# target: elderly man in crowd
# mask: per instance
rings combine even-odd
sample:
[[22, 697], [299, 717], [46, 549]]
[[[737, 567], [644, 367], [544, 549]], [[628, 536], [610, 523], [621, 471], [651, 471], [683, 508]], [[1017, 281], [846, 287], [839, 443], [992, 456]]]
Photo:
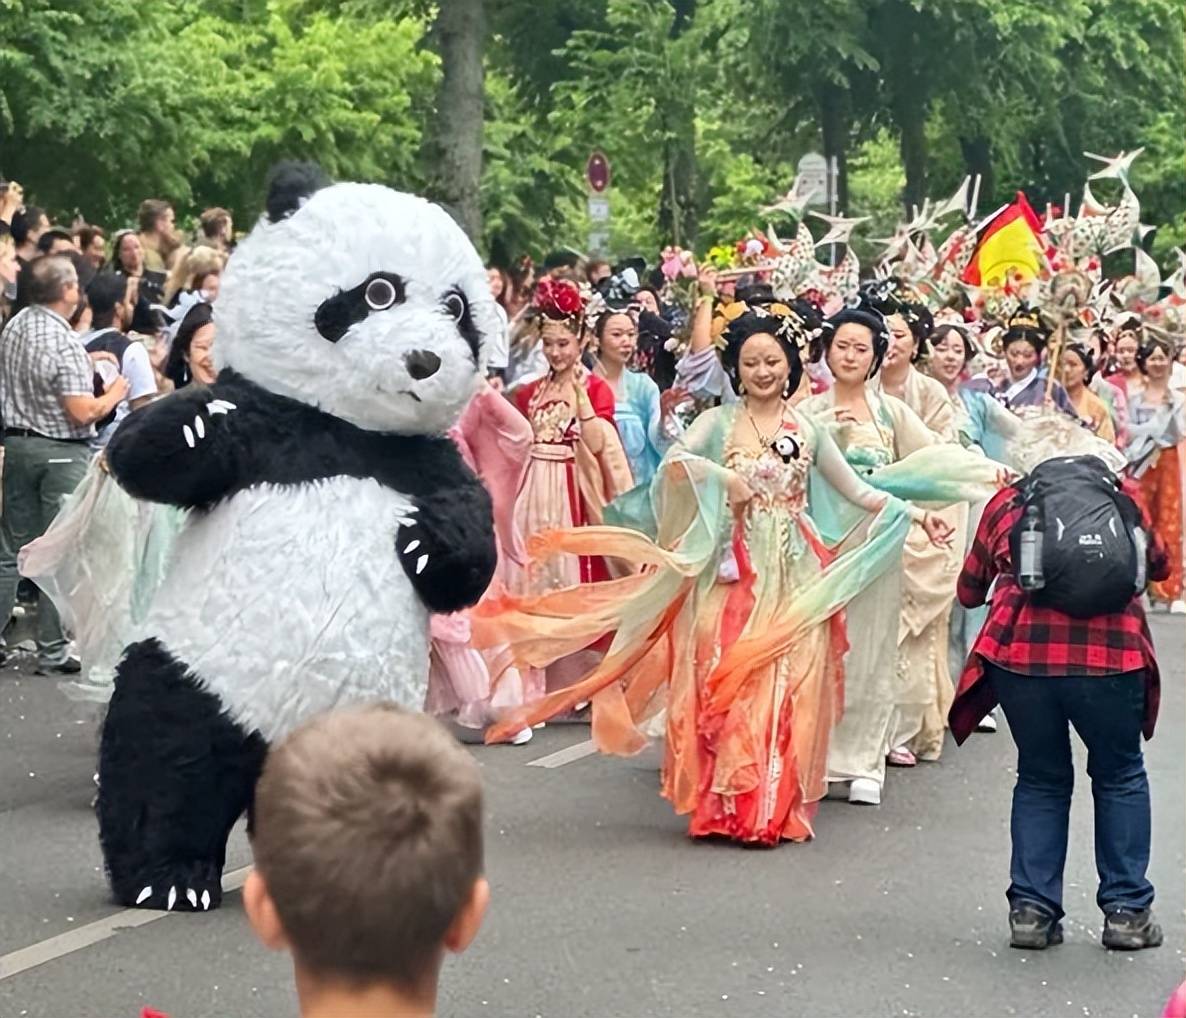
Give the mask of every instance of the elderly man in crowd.
[[[105, 417], [128, 395], [128, 382], [118, 375], [101, 396], [95, 396], [92, 361], [67, 321], [81, 300], [75, 266], [67, 256], [49, 256], [32, 261], [26, 271], [29, 306], [14, 316], [0, 334], [0, 414], [4, 427], [3, 507], [0, 516], [0, 620], [7, 621], [12, 614], [18, 582], [17, 554], [21, 547], [44, 533], [65, 498], [80, 482], [89, 461], [88, 440], [94, 437], [94, 422]], [[78, 658], [72, 657], [56, 611], [48, 599], [42, 599], [37, 616], [38, 674], [79, 672]]]

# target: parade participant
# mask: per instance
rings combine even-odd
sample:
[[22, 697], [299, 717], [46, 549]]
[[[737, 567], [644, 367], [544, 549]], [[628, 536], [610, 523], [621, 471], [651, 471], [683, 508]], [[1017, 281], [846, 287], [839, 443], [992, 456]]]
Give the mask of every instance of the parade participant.
[[[907, 538], [903, 562], [904, 579], [897, 660], [899, 700], [891, 738], [890, 764], [911, 767], [919, 760], [937, 761], [942, 751], [947, 714], [954, 688], [948, 665], [949, 618], [954, 596], [954, 579], [963, 554], [968, 508], [961, 504], [944, 511], [943, 518], [958, 536], [950, 547], [935, 547], [915, 534]], [[914, 367], [927, 353], [927, 338], [933, 328], [933, 318], [914, 289], [900, 280], [890, 279], [866, 286], [865, 298], [885, 316], [892, 337], [876, 383], [880, 392], [899, 398], [918, 416], [939, 442], [958, 443], [955, 406], [943, 385]]]
[[[1163, 936], [1150, 911], [1155, 889], [1146, 877], [1150, 846], [1150, 801], [1139, 739], [1152, 737], [1159, 699], [1159, 674], [1151, 637], [1139, 597], [1133, 595], [1124, 610], [1081, 618], [1033, 601], [1017, 580], [1010, 536], [1022, 517], [1022, 495], [1012, 485], [999, 492], [988, 504], [959, 579], [959, 600], [968, 608], [982, 605], [992, 587], [988, 618], [968, 660], [950, 716], [952, 734], [961, 745], [982, 717], [1000, 702], [1018, 749], [1017, 781], [1013, 793], [1011, 882], [1008, 893], [1012, 947], [1038, 949], [1062, 943], [1063, 879], [1075, 769], [1068, 729], [1071, 725], [1086, 745], [1095, 807], [1095, 851], [1100, 883], [1096, 901], [1105, 916], [1103, 945], [1117, 950], [1158, 946]], [[1146, 513], [1142, 512], [1144, 531], [1150, 535], [1147, 577], [1165, 580], [1171, 566]], [[1121, 487], [1129, 497], [1140, 495], [1130, 480]]]
[[1129, 386], [1129, 435], [1125, 452], [1130, 465], [1130, 474], [1138, 480], [1156, 531], [1169, 550], [1170, 572], [1164, 580], [1150, 585], [1151, 600], [1166, 604], [1174, 614], [1186, 614], [1186, 602], [1183, 598], [1182, 537], [1182, 475], [1179, 448], [1186, 438], [1186, 396], [1170, 387], [1169, 380], [1172, 347], [1167, 339], [1152, 338], [1138, 351], [1136, 362], [1143, 379], [1142, 387]]
[[1078, 416], [1092, 431], [1108, 442], [1115, 442], [1115, 432], [1110, 412], [1104, 402], [1090, 389], [1090, 383], [1095, 373], [1095, 365], [1090, 350], [1081, 344], [1072, 343], [1067, 345], [1063, 352], [1060, 366], [1059, 377]]
[[[429, 622], [432, 639], [425, 711], [454, 721], [464, 742], [468, 733], [481, 733], [501, 710], [531, 702], [544, 694], [544, 674], [538, 669], [516, 669], [505, 646], [479, 651], [471, 643], [470, 611], [464, 610], [450, 614], [434, 614]], [[498, 560], [493, 578], [485, 596], [499, 596], [507, 587], [512, 568], [522, 568], [527, 558], [514, 523], [514, 507], [527, 467], [533, 438], [531, 425], [488, 381], [470, 401], [449, 434], [469, 467], [477, 474], [491, 496]], [[533, 729], [526, 727], [510, 741], [518, 746], [530, 741]]]
[[[1042, 357], [1050, 334], [1036, 312], [1022, 307], [1009, 318], [1003, 340], [1003, 347], [1008, 368], [1008, 378], [992, 389], [993, 395], [1009, 409], [1015, 411], [1029, 407], [1042, 407], [1046, 402], [1047, 380], [1042, 370]], [[1050, 397], [1058, 409], [1077, 416], [1064, 388], [1056, 382], [1050, 388]]]
[[[977, 354], [965, 326], [946, 323], [939, 326], [930, 338], [931, 351], [927, 366], [928, 373], [945, 387], [955, 409], [956, 425], [961, 444], [978, 449], [999, 462], [1007, 462], [1008, 441], [1020, 430], [1020, 421], [987, 393], [962, 383], [968, 365]], [[956, 600], [951, 609], [948, 642], [948, 669], [952, 676], [960, 674], [975, 639], [987, 614], [987, 608], [966, 609]], [[986, 501], [979, 501], [968, 508], [967, 537], [970, 544]], [[992, 733], [998, 730], [995, 710], [984, 717], [977, 726], [977, 731]]]
[[326, 1018], [331, 1015], [431, 1018], [437, 1013], [438, 982], [445, 956], [466, 950], [479, 929], [491, 894], [483, 872], [482, 790], [478, 766], [435, 721], [388, 705], [375, 705], [323, 714], [300, 728], [270, 752], [255, 795], [250, 840], [255, 863], [242, 889], [244, 909], [257, 937], [267, 949], [291, 953], [301, 1018]]
[[635, 485], [649, 483], [672, 439], [672, 411], [684, 396], [681, 390], [673, 388], [661, 393], [654, 380], [646, 374], [628, 369], [637, 348], [638, 328], [634, 317], [630, 312], [607, 309], [596, 320], [594, 326], [594, 373], [609, 383], [614, 399], [614, 418]]
[[[545, 278], [536, 286], [535, 327], [548, 368], [547, 375], [515, 390], [514, 403], [532, 426], [534, 438], [529, 465], [515, 506], [515, 525], [525, 539], [543, 530], [601, 523], [604, 506], [632, 486], [628, 462], [614, 424], [615, 397], [609, 384], [583, 367], [581, 359], [585, 301], [578, 287], [570, 281]], [[602, 556], [583, 556], [577, 559], [565, 556], [543, 566], [512, 570], [509, 586], [517, 593], [541, 592], [609, 578], [610, 573]]]
[[[850, 803], [880, 803], [887, 756], [896, 764], [901, 756], [893, 739], [903, 705], [927, 700], [916, 688], [916, 677], [898, 666], [904, 590], [913, 590], [912, 558], [906, 557], [902, 569], [890, 569], [854, 599], [847, 612], [850, 651], [846, 659], [845, 711], [834, 733], [827, 766], [831, 781], [847, 783]], [[824, 356], [835, 380], [833, 388], [802, 403], [803, 412], [831, 426], [833, 436], [850, 466], [873, 485], [888, 465], [902, 462], [897, 471], [919, 472], [919, 459], [910, 455], [940, 444], [938, 439], [905, 403], [868, 385], [890, 343], [888, 324], [878, 312], [865, 304], [843, 310], [829, 320], [824, 336]], [[949, 476], [985, 476], [986, 460], [954, 448], [948, 452]], [[996, 489], [986, 484], [982, 498]]]
[[[897, 695], [896, 670], [901, 571], [891, 567], [850, 602], [846, 614], [849, 650], [845, 660], [845, 710], [833, 732], [828, 755], [828, 782], [848, 784], [848, 801], [859, 804], [880, 804]], [[834, 380], [833, 389], [801, 404], [803, 412], [825, 420], [830, 417], [837, 425], [833, 435], [850, 466], [862, 477], [899, 458], [891, 416], [896, 410], [901, 418], [913, 417], [899, 401], [874, 397], [880, 420], [873, 417], [867, 384], [879, 368], [890, 340], [884, 318], [868, 309], [847, 309], [830, 319], [824, 342], [825, 360]], [[923, 445], [931, 444], [930, 434], [917, 422], [922, 431], [912, 429]]]
[[[517, 654], [530, 663], [543, 664], [607, 631], [616, 634], [607, 656], [586, 679], [496, 726], [493, 739], [592, 698], [594, 742], [604, 751], [632, 754], [646, 745], [637, 724], [649, 717], [658, 697], [668, 708], [662, 791], [680, 814], [690, 814], [689, 833], [695, 837], [723, 836], [745, 844], [767, 844], [811, 838], [815, 804], [826, 792], [828, 740], [843, 701], [842, 657], [845, 641], [840, 609], [893, 564], [913, 518], [937, 542], [952, 536], [940, 519], [869, 486], [853, 472], [825, 430], [787, 403], [799, 382], [809, 330], [789, 308], [727, 308], [724, 362], [742, 401], [705, 411], [666, 456], [652, 486], [653, 519], [637, 518], [635, 530], [606, 527], [577, 529], [542, 535], [534, 542], [537, 554], [602, 552], [648, 567], [622, 581], [478, 608], [488, 638], [509, 639]], [[828, 548], [865, 522], [865, 536], [838, 555]]]
[[1100, 327], [1088, 332], [1085, 343], [1093, 359], [1094, 369], [1088, 385], [1092, 392], [1103, 401], [1109, 412], [1117, 445], [1123, 446], [1127, 440], [1127, 398], [1124, 390], [1112, 380], [1114, 361], [1111, 344], [1106, 331]]
[[1135, 316], [1126, 316], [1117, 325], [1114, 344], [1115, 362], [1115, 370], [1107, 377], [1131, 399], [1143, 386], [1143, 379], [1137, 360], [1137, 355], [1143, 343], [1143, 329], [1139, 318]]
[[[419, 710], [427, 693], [430, 613], [458, 611], [475, 603], [486, 590], [497, 563], [490, 496], [444, 435], [480, 383], [485, 345], [496, 323], [482, 262], [461, 228], [438, 205], [376, 184], [330, 183], [314, 165], [282, 163], [270, 177], [264, 215], [235, 251], [219, 295], [218, 376], [212, 385], [190, 385], [128, 416], [107, 447], [110, 475], [133, 497], [189, 510], [144, 620], [118, 664], [100, 745], [98, 817], [106, 870], [116, 901], [137, 908], [202, 911], [220, 906], [226, 837], [248, 803], [270, 745], [317, 712], [352, 703], [391, 700]], [[336, 233], [343, 242], [329, 254], [318, 240]], [[291, 300], [268, 299], [285, 286]]]

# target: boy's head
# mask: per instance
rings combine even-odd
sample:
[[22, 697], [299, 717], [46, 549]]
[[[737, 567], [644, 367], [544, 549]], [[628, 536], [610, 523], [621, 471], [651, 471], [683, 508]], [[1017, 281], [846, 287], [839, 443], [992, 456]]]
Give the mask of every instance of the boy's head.
[[375, 705], [324, 714], [304, 724], [271, 751], [256, 790], [251, 834], [255, 866], [244, 888], [245, 907], [253, 927], [266, 946], [291, 950], [301, 980], [357, 990], [380, 984], [418, 998], [433, 996], [443, 953], [463, 951], [477, 932], [490, 891], [483, 875], [482, 796], [477, 764], [435, 720], [391, 705]]

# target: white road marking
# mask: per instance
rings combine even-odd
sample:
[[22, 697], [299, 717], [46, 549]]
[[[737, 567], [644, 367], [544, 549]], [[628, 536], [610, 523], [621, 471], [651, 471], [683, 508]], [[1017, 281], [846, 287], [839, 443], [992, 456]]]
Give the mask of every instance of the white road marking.
[[[138, 927], [183, 913], [132, 909], [126, 909], [54, 937], [0, 957], [0, 982], [31, 969], [111, 938], [124, 930]], [[248, 866], [224, 874], [222, 883], [224, 894], [242, 887], [252, 867]]]
[[586, 740], [540, 758], [528, 762], [526, 766], [531, 766], [547, 768], [557, 768], [592, 755], [598, 751], [591, 740]]

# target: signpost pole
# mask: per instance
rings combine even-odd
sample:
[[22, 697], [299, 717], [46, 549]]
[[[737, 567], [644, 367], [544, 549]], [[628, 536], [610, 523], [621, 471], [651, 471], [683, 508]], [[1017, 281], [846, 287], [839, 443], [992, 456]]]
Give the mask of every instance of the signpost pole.
[[608, 253], [610, 230], [610, 199], [608, 193], [611, 177], [609, 161], [604, 153], [595, 150], [586, 162], [585, 176], [588, 189], [587, 208], [590, 223], [588, 254], [602, 256]]

